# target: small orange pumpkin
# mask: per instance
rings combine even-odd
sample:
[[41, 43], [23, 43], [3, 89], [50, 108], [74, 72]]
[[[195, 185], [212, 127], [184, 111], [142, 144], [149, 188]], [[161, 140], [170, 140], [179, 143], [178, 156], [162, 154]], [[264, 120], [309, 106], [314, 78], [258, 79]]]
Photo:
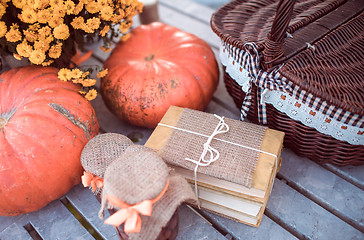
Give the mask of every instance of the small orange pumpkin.
[[78, 93], [78, 87], [73, 83], [60, 81], [57, 76], [58, 69], [47, 67], [42, 67], [31, 66], [22, 68], [15, 68], [0, 74], [0, 215], [10, 216], [22, 214], [40, 209], [50, 202], [62, 196], [76, 184], [80, 182], [82, 171], [80, 160], [81, 151], [86, 143], [97, 134], [99, 126], [92, 105]]
[[148, 25], [142, 25], [132, 30], [130, 38], [124, 42], [119, 42], [103, 66], [109, 69], [109, 73], [101, 82], [101, 94], [108, 108], [118, 117], [134, 125], [152, 128], [156, 126], [171, 105], [201, 110], [207, 106], [217, 86], [219, 77], [219, 69], [213, 52], [206, 42], [189, 33], [180, 30], [174, 27], [159, 22], [155, 22]]

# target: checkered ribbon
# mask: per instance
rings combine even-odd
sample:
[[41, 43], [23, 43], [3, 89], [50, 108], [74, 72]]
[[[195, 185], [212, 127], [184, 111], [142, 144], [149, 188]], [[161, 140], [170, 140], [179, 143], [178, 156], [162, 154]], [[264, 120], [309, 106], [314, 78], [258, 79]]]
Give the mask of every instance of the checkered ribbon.
[[311, 93], [301, 89], [282, 75], [279, 71], [283, 65], [277, 67], [269, 73], [260, 68], [260, 58], [256, 43], [246, 43], [243, 49], [233, 46], [223, 41], [222, 42], [223, 47], [236, 62], [243, 68], [249, 72], [249, 88], [247, 89], [245, 98], [242, 105], [241, 114], [241, 120], [246, 117], [252, 103], [252, 97], [251, 93], [253, 84], [257, 85], [257, 95], [258, 117], [259, 122], [265, 124], [267, 123], [266, 106], [264, 99], [264, 94], [269, 90], [277, 90], [289, 94], [296, 99], [306, 104], [314, 110], [321, 112], [327, 116], [345, 124], [362, 128], [364, 127], [364, 117], [336, 107], [336, 106], [329, 104], [324, 100], [315, 96]]
[[266, 91], [270, 90], [274, 90], [287, 91], [290, 87], [287, 83], [286, 79], [279, 72], [280, 66], [269, 73], [265, 71], [260, 68], [260, 57], [255, 43], [246, 43], [245, 48], [246, 50], [241, 59], [242, 60], [240, 63], [249, 73], [250, 84], [245, 96], [244, 100], [242, 104], [241, 113], [241, 117], [242, 121], [246, 116], [252, 104], [252, 84], [255, 84], [257, 87], [257, 95], [258, 117], [260, 123], [267, 124], [266, 104], [263, 98]]

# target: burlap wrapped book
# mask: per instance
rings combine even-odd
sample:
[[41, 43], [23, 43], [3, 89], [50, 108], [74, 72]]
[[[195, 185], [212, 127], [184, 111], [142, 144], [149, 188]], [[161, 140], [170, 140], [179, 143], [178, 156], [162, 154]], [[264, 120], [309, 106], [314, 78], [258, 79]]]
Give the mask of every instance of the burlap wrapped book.
[[[282, 148], [284, 133], [261, 126], [240, 121], [221, 117], [211, 114], [194, 110], [171, 106], [145, 145], [156, 150], [166, 163], [175, 169], [177, 173], [182, 174], [188, 181], [196, 186], [200, 192], [199, 199], [203, 208], [207, 209], [255, 226], [259, 225], [262, 216], [268, 199], [275, 175], [279, 168], [281, 163], [280, 155]], [[232, 202], [240, 202], [232, 207]]]
[[195, 196], [191, 188], [185, 179], [172, 173], [162, 159], [152, 150], [142, 146], [130, 146], [124, 154], [110, 164], [105, 173], [104, 180], [104, 187], [102, 193], [102, 201], [100, 213], [101, 218], [105, 209], [108, 205], [118, 210], [114, 214], [105, 220], [105, 222], [119, 228], [124, 227], [124, 231], [128, 233], [129, 239], [147, 240], [158, 239], [173, 239], [176, 235], [178, 228], [170, 229], [170, 236], [167, 238], [161, 235], [162, 229], [169, 223], [177, 208], [182, 202], [187, 201], [193, 202], [197, 201]]

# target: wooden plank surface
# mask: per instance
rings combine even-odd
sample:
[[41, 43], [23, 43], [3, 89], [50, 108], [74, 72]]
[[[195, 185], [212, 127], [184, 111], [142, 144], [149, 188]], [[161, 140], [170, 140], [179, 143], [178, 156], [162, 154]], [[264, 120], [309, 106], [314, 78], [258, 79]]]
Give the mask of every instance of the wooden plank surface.
[[364, 191], [331, 172], [321, 167], [316, 163], [305, 158], [296, 156], [293, 152], [287, 149], [283, 152], [282, 157], [284, 160], [279, 175], [282, 178], [292, 187], [309, 197], [318, 204], [323, 207], [328, 211], [350, 224], [364, 233], [364, 216], [363, 212], [364, 206]]
[[[66, 197], [70, 202], [91, 225], [100, 235], [102, 237], [105, 239], [115, 240], [120, 239], [114, 227], [103, 223], [103, 220], [99, 219], [97, 214], [100, 208], [100, 204], [90, 189], [85, 188], [80, 184], [69, 191], [65, 197]], [[107, 211], [105, 211], [105, 217], [106, 219], [109, 215]]]
[[[283, 162], [281, 170], [278, 175], [261, 224], [259, 228], [251, 227], [205, 211], [201, 212], [206, 218], [201, 217], [184, 204], [179, 209], [179, 218], [180, 222], [177, 240], [202, 239], [225, 239], [224, 236], [231, 236], [235, 239], [293, 239], [297, 238], [318, 239], [363, 239], [364, 197], [364, 166], [356, 167], [351, 166], [343, 167], [337, 167], [329, 164], [319, 165], [306, 158], [298, 157], [289, 149], [284, 149], [282, 154]], [[94, 239], [58, 199], [39, 211], [16, 217], [0, 217], [0, 239], [32, 239], [24, 226], [31, 224], [43, 239]], [[160, 0], [160, 19], [166, 23], [192, 33], [208, 42], [214, 51], [217, 57], [219, 41], [218, 37], [212, 32], [209, 24], [210, 18], [214, 10], [189, 1], [165, 0]], [[78, 185], [64, 196], [104, 239], [117, 239], [116, 233], [112, 227], [105, 225], [98, 218], [99, 203], [89, 190]], [[95, 109], [101, 128], [108, 132], [117, 132], [139, 140], [137, 144], [144, 144], [153, 130], [131, 126], [120, 120], [108, 111], [100, 95], [91, 103]], [[212, 100], [205, 111], [236, 119], [240, 119], [240, 110], [236, 109], [221, 80]], [[105, 60], [109, 54], [104, 53], [94, 44], [94, 57], [84, 64], [101, 64], [100, 60]]]

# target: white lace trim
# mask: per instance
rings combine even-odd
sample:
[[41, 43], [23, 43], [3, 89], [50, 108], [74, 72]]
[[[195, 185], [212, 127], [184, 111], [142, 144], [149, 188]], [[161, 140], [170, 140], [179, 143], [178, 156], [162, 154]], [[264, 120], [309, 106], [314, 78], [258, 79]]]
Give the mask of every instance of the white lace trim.
[[[347, 125], [311, 108], [306, 104], [296, 99], [288, 94], [281, 91], [273, 90], [268, 90], [263, 93], [261, 100], [274, 106], [278, 110], [286, 114], [291, 118], [298, 121], [307, 126], [315, 129], [324, 134], [329, 135], [336, 139], [347, 142], [354, 145], [364, 145], [364, 129], [356, 126]], [[226, 72], [241, 86], [243, 91], [247, 93], [250, 83], [250, 77], [248, 71], [240, 66], [234, 58], [229, 55], [228, 51], [223, 51], [223, 46], [220, 46], [220, 56], [221, 62], [226, 68]]]

